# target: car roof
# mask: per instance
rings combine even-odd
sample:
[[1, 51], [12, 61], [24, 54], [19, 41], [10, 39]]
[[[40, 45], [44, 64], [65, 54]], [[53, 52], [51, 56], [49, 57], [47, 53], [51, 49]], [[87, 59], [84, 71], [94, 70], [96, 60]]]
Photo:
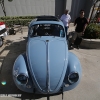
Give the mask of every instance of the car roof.
[[35, 17], [37, 18], [37, 21], [59, 21], [59, 19], [57, 17], [53, 16], [49, 16], [43, 15], [45, 16], [39, 16]]
[[57, 17], [53, 16], [38, 16], [33, 20], [31, 21], [29, 27], [36, 24], [47, 24], [45, 23], [50, 24], [58, 24], [64, 27], [64, 26], [61, 20], [60, 21]]

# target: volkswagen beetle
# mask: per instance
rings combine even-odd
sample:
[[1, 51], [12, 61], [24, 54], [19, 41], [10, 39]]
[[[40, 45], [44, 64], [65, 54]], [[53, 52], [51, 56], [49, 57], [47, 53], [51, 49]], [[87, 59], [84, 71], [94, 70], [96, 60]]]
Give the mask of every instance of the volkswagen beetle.
[[53, 16], [38, 16], [38, 17], [30, 22], [28, 29], [28, 39], [25, 53], [19, 55], [15, 61], [13, 68], [13, 79], [17, 87], [21, 90], [25, 92], [31, 93], [42, 94], [54, 94], [66, 91], [68, 91], [75, 88], [79, 83], [81, 78], [82, 71], [81, 70], [81, 65], [79, 60], [76, 55], [69, 51], [68, 48], [68, 44], [66, 38], [65, 29], [63, 23], [57, 18]]

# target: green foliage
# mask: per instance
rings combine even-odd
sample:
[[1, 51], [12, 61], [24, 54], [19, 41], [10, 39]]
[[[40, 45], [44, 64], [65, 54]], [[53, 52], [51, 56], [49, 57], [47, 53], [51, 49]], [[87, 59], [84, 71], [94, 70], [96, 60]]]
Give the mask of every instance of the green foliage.
[[100, 40], [100, 24], [90, 23], [87, 27], [84, 34], [84, 38], [92, 39], [96, 39], [99, 38]]
[[31, 21], [37, 16], [17, 16], [9, 17], [11, 16], [7, 16], [3, 17], [0, 17], [0, 21], [1, 21], [5, 22], [8, 27], [14, 25], [20, 25], [27, 26], [29, 24], [27, 23]]

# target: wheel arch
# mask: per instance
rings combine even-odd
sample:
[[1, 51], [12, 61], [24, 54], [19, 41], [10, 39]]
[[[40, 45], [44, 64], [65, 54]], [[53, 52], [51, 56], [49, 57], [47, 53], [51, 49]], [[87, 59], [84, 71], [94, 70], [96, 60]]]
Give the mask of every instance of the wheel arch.
[[[67, 91], [75, 88], [79, 83], [81, 79], [82, 73], [82, 68], [80, 62], [78, 58], [74, 53], [70, 52], [69, 51], [68, 58], [68, 66], [66, 72], [66, 74], [64, 80], [65, 88], [64, 86], [64, 91]], [[72, 84], [69, 83], [68, 79], [68, 75], [73, 72], [78, 73], [79, 77], [79, 80], [76, 82]]]

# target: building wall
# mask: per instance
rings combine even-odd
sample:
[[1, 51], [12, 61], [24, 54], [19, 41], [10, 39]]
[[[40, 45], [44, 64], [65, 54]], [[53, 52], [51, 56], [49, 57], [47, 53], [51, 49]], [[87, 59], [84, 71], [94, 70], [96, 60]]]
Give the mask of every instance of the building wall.
[[78, 18], [79, 14], [80, 10], [85, 8], [85, 4], [86, 0], [72, 0], [71, 7], [70, 15], [72, 16], [72, 20], [73, 22], [76, 18], [77, 16]]
[[[44, 14], [49, 15], [55, 15], [55, 9], [54, 11], [55, 7], [55, 0], [14, 0], [11, 2], [10, 2], [7, 0], [5, 0], [5, 9], [8, 17], [9, 16], [22, 16], [33, 15], [31, 16], [40, 15], [46, 15]], [[2, 12], [0, 15], [1, 16], [3, 16]]]
[[65, 0], [55, 0], [55, 10], [54, 8], [55, 12], [55, 17], [56, 15], [59, 19], [61, 16], [64, 12], [65, 7], [66, 3]]
[[[72, 23], [78, 15], [79, 17], [79, 12], [81, 9], [85, 9], [86, 13], [86, 17], [90, 16], [88, 15], [92, 4], [93, 3], [89, 4], [90, 2], [90, 0], [86, 1], [88, 0], [14, 0], [11, 2], [10, 2], [7, 0], [5, 0], [5, 8], [7, 16], [30, 16], [45, 15], [53, 15], [58, 17], [59, 18], [60, 18], [62, 14], [63, 14], [65, 9], [69, 9], [69, 15], [70, 13], [72, 20], [71, 19]], [[4, 14], [0, 5], [0, 16], [4, 16]]]

